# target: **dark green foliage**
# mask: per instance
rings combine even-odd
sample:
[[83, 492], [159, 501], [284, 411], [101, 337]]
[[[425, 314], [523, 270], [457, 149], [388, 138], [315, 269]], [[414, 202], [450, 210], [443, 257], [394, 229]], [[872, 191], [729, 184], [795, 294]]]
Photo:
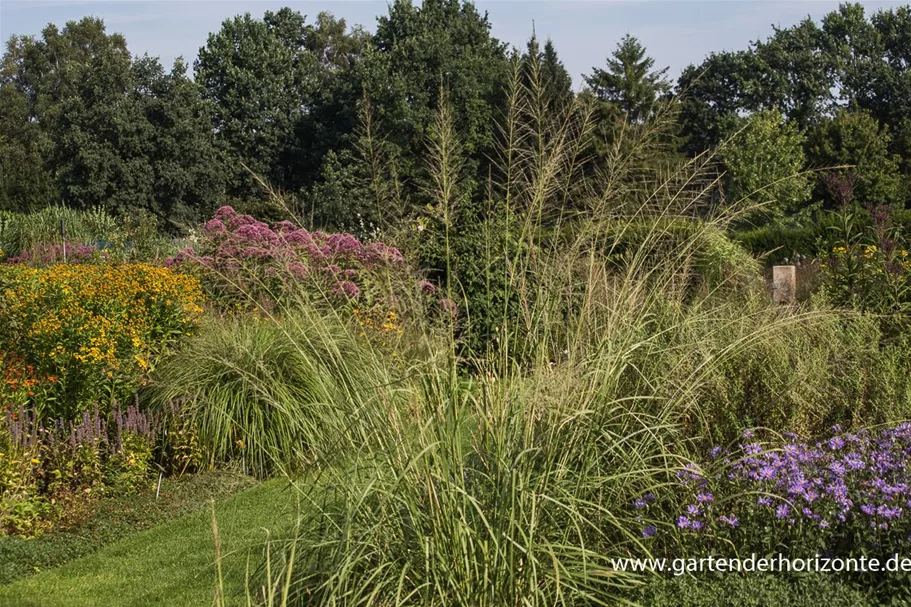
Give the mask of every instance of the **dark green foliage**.
[[51, 147], [51, 141], [38, 125], [28, 120], [28, 106], [26, 98], [18, 93], [13, 87], [0, 84], [0, 150], [0, 210], [28, 211], [58, 202], [59, 196], [50, 174], [44, 168], [45, 158]]
[[607, 102], [622, 113], [628, 122], [633, 123], [641, 122], [649, 118], [658, 99], [670, 90], [670, 84], [665, 77], [668, 68], [654, 70], [654, 59], [646, 55], [646, 50], [636, 38], [627, 34], [618, 44], [612, 56], [608, 58], [606, 69], [594, 68], [592, 74], [585, 79], [599, 100]]
[[665, 178], [681, 160], [678, 153], [681, 144], [678, 123], [678, 102], [669, 96], [670, 84], [665, 77], [668, 68], [654, 70], [654, 59], [648, 56], [645, 49], [636, 38], [628, 35], [623, 38], [607, 61], [606, 69], [593, 68], [593, 73], [585, 79], [589, 88], [583, 91], [580, 98], [591, 105], [593, 120], [590, 146], [585, 155], [592, 158], [589, 169], [616, 173], [618, 164], [624, 164], [626, 188], [641, 189], [646, 182], [654, 184]]
[[338, 128], [351, 127], [350, 118], [334, 125], [339, 116], [333, 85], [360, 54], [364, 36], [358, 28], [347, 34], [345, 22], [322, 13], [313, 25], [306, 24], [305, 17], [288, 7], [275, 12], [267, 11], [262, 20], [255, 19], [248, 13], [225, 21], [219, 31], [210, 35], [195, 64], [196, 81], [203, 87], [205, 96], [216, 106], [214, 125], [235, 164], [231, 187], [233, 193], [246, 196], [262, 191], [250, 171], [278, 188], [294, 190], [313, 180], [326, 150], [338, 143]]
[[543, 109], [551, 113], [564, 111], [569, 103], [573, 101], [572, 79], [559, 58], [551, 40], [546, 41], [542, 50], [535, 34], [529, 39], [526, 49], [521, 58], [523, 74], [523, 85], [530, 89], [534, 87], [540, 87], [540, 103]]
[[132, 59], [120, 34], [108, 35], [101, 20], [89, 18], [67, 24], [62, 31], [48, 25], [40, 39], [25, 37], [11, 39], [4, 56], [0, 87], [0, 141], [10, 152], [0, 166], [0, 205], [19, 210], [37, 209], [59, 201], [80, 209], [102, 205], [119, 214], [138, 209], [149, 211], [172, 228], [198, 218], [215, 204], [223, 189], [223, 166], [215, 143], [207, 105], [201, 100], [197, 86], [186, 77], [184, 64], [178, 60], [170, 73], [165, 73], [157, 59], [147, 57]]
[[464, 146], [466, 162], [465, 172], [477, 181], [486, 177], [486, 157], [492, 153], [498, 110], [502, 105], [508, 66], [505, 45], [490, 35], [490, 22], [471, 4], [456, 0], [430, 0], [417, 7], [407, 0], [398, 0], [390, 5], [389, 14], [380, 18], [370, 49], [359, 66], [356, 77], [373, 107], [373, 116], [401, 160], [400, 178], [411, 193], [421, 193], [430, 183], [425, 160], [428, 136], [440, 103], [441, 91], [445, 91], [452, 108], [455, 134]]
[[[841, 174], [850, 173], [857, 177], [853, 194], [855, 202], [865, 205], [890, 204], [903, 204], [907, 197], [907, 189], [900, 172], [900, 158], [890, 151], [891, 139], [889, 127], [878, 122], [867, 110], [852, 111], [840, 110], [830, 119], [825, 119], [811, 129], [807, 139], [807, 156], [813, 166], [822, 167], [851, 166], [840, 170]], [[817, 188], [817, 197], [825, 200], [831, 208], [839, 204], [821, 181]]]
[[753, 255], [762, 256], [767, 265], [776, 264], [795, 260], [797, 255], [812, 257], [817, 253], [819, 239], [825, 234], [825, 230], [818, 225], [793, 227], [771, 224], [748, 230], [732, 231], [731, 237]]
[[636, 600], [650, 607], [728, 607], [734, 605], [741, 607], [817, 607], [823, 605], [830, 607], [872, 607], [881, 603], [869, 597], [861, 588], [841, 580], [833, 574], [788, 575], [784, 574], [771, 575], [755, 573], [742, 575], [730, 574], [719, 575], [699, 574], [700, 577], [683, 576], [649, 581], [636, 595]]
[[742, 93], [747, 88], [745, 82], [746, 76], [754, 71], [755, 58], [748, 51], [711, 53], [702, 64], [685, 68], [678, 80], [678, 92], [682, 97], [681, 115], [682, 133], [686, 139], [685, 152], [694, 155], [720, 143], [733, 131], [738, 111], [742, 109], [752, 109], [755, 104]]
[[338, 150], [330, 150], [324, 157], [318, 181], [306, 191], [303, 215], [314, 225], [355, 232], [364, 239], [375, 238], [377, 230], [397, 227], [410, 210], [410, 191], [404, 187], [399, 171], [402, 150], [386, 137], [383, 127], [374, 116], [373, 105], [365, 93], [357, 105], [358, 122], [352, 134], [353, 143]]
[[[911, 80], [906, 61], [911, 45], [906, 33], [911, 17], [906, 7], [880, 11], [868, 18], [861, 3], [845, 4], [825, 16], [819, 24], [808, 18], [789, 28], [775, 27], [772, 37], [753, 42], [747, 50], [711, 54], [701, 65], [687, 67], [678, 80], [678, 91], [683, 97], [681, 120], [686, 152], [693, 156], [725, 141], [734, 131], [741, 114], [775, 109], [804, 133], [807, 168], [826, 168], [854, 164], [859, 178], [857, 197], [859, 203], [904, 205], [908, 200], [907, 184], [909, 165], [906, 160], [911, 142], [911, 121], [907, 108], [911, 106]], [[815, 199], [833, 203], [822, 183], [814, 191]]]
[[773, 36], [765, 41], [753, 42], [748, 50], [713, 53], [700, 65], [686, 67], [678, 81], [678, 91], [685, 99], [681, 117], [684, 133], [688, 137], [687, 151], [692, 154], [718, 144], [730, 133], [733, 119], [742, 111], [757, 111], [763, 109], [778, 109], [789, 119], [804, 127], [812, 123], [831, 103], [832, 73], [835, 68], [829, 54], [820, 51], [823, 37], [818, 25], [808, 18], [791, 28], [775, 28]]

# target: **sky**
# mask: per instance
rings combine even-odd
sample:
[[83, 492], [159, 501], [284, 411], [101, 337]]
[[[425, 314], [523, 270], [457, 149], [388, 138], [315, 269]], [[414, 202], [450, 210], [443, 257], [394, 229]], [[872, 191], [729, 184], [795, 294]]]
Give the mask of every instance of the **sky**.
[[[493, 36], [521, 49], [534, 28], [540, 40], [550, 37], [578, 88], [593, 67], [602, 67], [622, 36], [628, 32], [640, 39], [659, 67], [669, 67], [668, 75], [675, 78], [688, 64], [697, 64], [712, 51], [745, 49], [750, 41], [771, 36], [773, 24], [786, 28], [808, 16], [816, 20], [838, 7], [838, 0], [761, 0], [745, 1], [723, 0], [556, 0], [476, 0], [477, 9], [488, 12]], [[191, 64], [210, 32], [216, 31], [224, 20], [247, 11], [260, 18], [265, 11], [289, 6], [312, 19], [323, 10], [345, 19], [349, 25], [359, 24], [374, 32], [377, 17], [387, 12], [388, 2], [380, 0], [0, 0], [0, 35], [4, 42], [12, 35], [38, 35], [48, 22], [63, 26], [66, 22], [89, 14], [103, 19], [109, 31], [123, 34], [133, 55], [157, 55], [168, 68], [179, 55]], [[910, 2], [863, 2], [868, 14]]]

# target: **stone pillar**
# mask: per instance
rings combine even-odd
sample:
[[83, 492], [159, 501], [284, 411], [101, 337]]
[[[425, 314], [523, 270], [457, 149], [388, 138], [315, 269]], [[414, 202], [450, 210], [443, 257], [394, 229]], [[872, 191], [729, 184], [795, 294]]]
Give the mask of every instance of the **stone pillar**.
[[772, 291], [773, 301], [778, 304], [795, 304], [797, 295], [796, 274], [796, 266], [789, 265], [783, 266], [773, 266], [772, 285]]

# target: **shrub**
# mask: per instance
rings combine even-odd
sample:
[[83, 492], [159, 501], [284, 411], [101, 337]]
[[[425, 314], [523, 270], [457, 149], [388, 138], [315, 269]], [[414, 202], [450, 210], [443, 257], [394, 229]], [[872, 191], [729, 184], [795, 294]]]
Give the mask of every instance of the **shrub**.
[[[29, 382], [40, 382], [29, 389], [28, 400], [41, 416], [71, 418], [101, 401], [128, 397], [154, 364], [154, 358], [176, 335], [193, 331], [200, 318], [202, 297], [198, 281], [164, 268], [140, 264], [114, 265], [56, 265], [43, 270], [16, 265], [0, 266], [0, 351], [22, 363]], [[6, 406], [11, 396], [4, 394]]]
[[846, 206], [842, 212], [842, 222], [838, 229], [834, 230], [827, 244], [827, 253], [823, 260], [823, 286], [828, 296], [834, 304], [882, 315], [884, 332], [891, 337], [905, 330], [911, 317], [911, 257], [906, 247], [906, 237], [901, 228], [892, 224], [889, 210], [880, 206], [873, 210], [873, 225], [868, 228], [857, 225], [856, 210]]
[[364, 244], [351, 234], [328, 234], [306, 230], [286, 221], [270, 226], [247, 215], [239, 215], [230, 207], [222, 207], [205, 226], [202, 239], [196, 249], [186, 249], [167, 261], [168, 265], [199, 277], [205, 289], [224, 310], [255, 309], [269, 313], [299, 304], [323, 306], [332, 309], [358, 310], [362, 320], [385, 318], [392, 311], [401, 326], [409, 316], [422, 316], [438, 299], [437, 289], [415, 277], [398, 249], [379, 242]]
[[792, 262], [805, 257], [814, 257], [818, 251], [818, 242], [825, 233], [825, 229], [818, 225], [802, 227], [789, 227], [773, 224], [752, 229], [732, 232], [731, 236], [734, 241], [738, 243], [754, 255], [761, 256], [767, 265], [773, 265]]
[[756, 213], [777, 218], [794, 211], [804, 204], [810, 196], [812, 187], [810, 177], [803, 171], [805, 164], [803, 145], [805, 140], [804, 135], [794, 123], [788, 122], [777, 109], [759, 111], [743, 120], [743, 126], [721, 152], [726, 166], [729, 195], [735, 200], [748, 202], [755, 206]]
[[622, 221], [607, 234], [612, 257], [628, 257], [645, 246], [650, 258], [647, 263], [659, 263], [661, 259], [676, 251], [685, 250], [692, 256], [694, 270], [700, 280], [711, 286], [716, 286], [734, 278], [747, 281], [758, 279], [760, 268], [758, 262], [737, 243], [716, 226], [697, 220], [681, 218], [638, 219], [632, 222]]

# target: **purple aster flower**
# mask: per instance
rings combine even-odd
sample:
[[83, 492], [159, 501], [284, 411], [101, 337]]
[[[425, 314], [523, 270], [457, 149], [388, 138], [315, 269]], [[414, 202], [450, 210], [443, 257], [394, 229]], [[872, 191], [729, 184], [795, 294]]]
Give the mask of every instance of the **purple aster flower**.
[[757, 476], [757, 480], [771, 480], [775, 478], [776, 472], [775, 468], [771, 466], [763, 466], [759, 471]]
[[691, 522], [689, 518], [682, 515], [678, 517], [676, 524], [678, 528], [682, 529], [686, 529], [691, 526]]
[[877, 514], [882, 517], [888, 519], [895, 519], [900, 517], [902, 513], [902, 509], [898, 507], [891, 507], [884, 505], [882, 505], [877, 508]]
[[868, 466], [862, 457], [856, 453], [848, 453], [844, 458], [845, 467], [846, 465], [849, 470], [862, 470]]
[[780, 504], [776, 509], [776, 518], [781, 519], [787, 518], [790, 513], [790, 507], [786, 504]]
[[645, 527], [642, 531], [643, 537], [648, 538], [653, 537], [656, 533], [656, 528], [653, 524]]
[[837, 476], [841, 476], [845, 474], [846, 470], [845, 466], [841, 461], [836, 461], [829, 465], [829, 469]]

